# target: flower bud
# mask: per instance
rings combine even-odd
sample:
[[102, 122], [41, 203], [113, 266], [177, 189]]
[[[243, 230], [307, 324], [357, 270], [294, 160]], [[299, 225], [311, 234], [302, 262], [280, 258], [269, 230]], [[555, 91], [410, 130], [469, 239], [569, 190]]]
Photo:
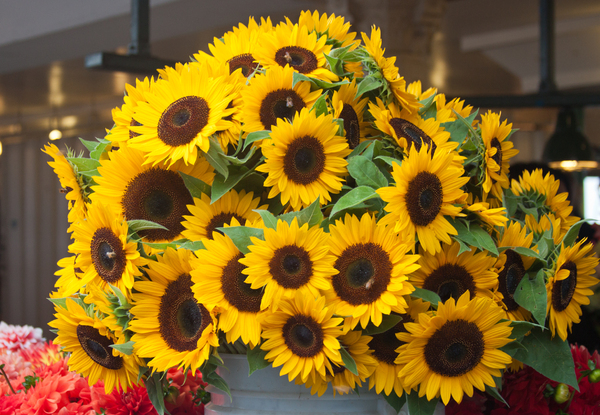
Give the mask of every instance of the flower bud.
[[559, 383], [555, 389], [554, 396], [554, 401], [559, 404], [560, 404], [564, 403], [568, 401], [570, 397], [570, 393], [569, 388], [566, 384], [562, 383]]
[[594, 369], [588, 376], [590, 383], [598, 383], [600, 380], [600, 369]]

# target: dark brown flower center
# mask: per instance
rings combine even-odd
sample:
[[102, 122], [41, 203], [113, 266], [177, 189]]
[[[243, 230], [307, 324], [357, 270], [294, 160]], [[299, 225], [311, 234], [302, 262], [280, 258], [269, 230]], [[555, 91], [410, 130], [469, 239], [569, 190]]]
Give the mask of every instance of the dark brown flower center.
[[406, 138], [407, 144], [406, 152], [408, 152], [412, 145], [414, 145], [417, 151], [420, 151], [423, 143], [425, 143], [431, 150], [431, 154], [433, 155], [437, 147], [430, 137], [421, 129], [409, 121], [399, 118], [392, 118], [389, 122], [399, 139], [401, 137]]
[[103, 227], [96, 230], [91, 240], [90, 249], [92, 260], [96, 271], [101, 278], [107, 283], [114, 284], [120, 280], [126, 268], [126, 255], [124, 251], [122, 242], [114, 232], [107, 227]]
[[356, 148], [360, 142], [360, 126], [358, 117], [354, 109], [350, 104], [344, 103], [343, 108], [341, 112], [339, 117], [343, 119], [344, 124], [344, 128], [346, 135], [346, 139], [348, 143], [350, 149]]
[[386, 291], [391, 278], [391, 274], [393, 266], [390, 260], [389, 255], [380, 245], [370, 242], [357, 244], [347, 247], [336, 260], [333, 267], [339, 272], [332, 277], [332, 285], [337, 295], [344, 301], [352, 305], [370, 304], [376, 300]]
[[194, 140], [196, 137], [208, 123], [210, 111], [208, 104], [205, 99], [197, 96], [185, 96], [173, 102], [169, 106], [162, 114], [158, 122], [157, 133], [159, 139], [169, 146], [175, 147], [187, 144]]
[[167, 228], [167, 230], [155, 229], [142, 230], [137, 233], [151, 242], [162, 240], [172, 240], [180, 234], [185, 228], [181, 223], [184, 215], [189, 213], [187, 205], [193, 204], [193, 199], [186, 187], [180, 175], [173, 171], [156, 168], [152, 168], [137, 175], [128, 183], [121, 201], [126, 220], [140, 219], [155, 222]]
[[434, 221], [441, 209], [443, 198], [443, 193], [440, 179], [435, 174], [425, 171], [420, 171], [409, 183], [405, 197], [405, 201], [410, 218], [413, 223], [418, 226], [426, 226]]
[[[135, 137], [140, 136], [140, 134], [135, 132], [131, 130], [129, 130], [129, 138], [131, 139]], [[131, 123], [130, 121], [130, 126], [139, 126], [143, 125], [132, 118]]]
[[491, 141], [491, 147], [497, 149], [496, 153], [492, 156], [492, 159], [497, 163], [500, 168], [502, 167], [502, 149], [501, 144], [497, 138], [493, 138]]
[[241, 217], [234, 213], [227, 212], [219, 213], [212, 217], [206, 227], [206, 234], [209, 239], [213, 240], [213, 232], [215, 231], [221, 234], [223, 233], [216, 228], [224, 227], [225, 224], [230, 224], [233, 218], [237, 219], [238, 222], [243, 226], [246, 222], [245, 218]]
[[170, 348], [179, 352], [192, 351], [197, 349], [197, 340], [201, 337], [202, 333], [212, 321], [210, 313], [203, 305], [198, 303], [194, 297], [191, 288], [192, 284], [191, 277], [187, 274], [182, 274], [177, 280], [170, 282], [161, 298], [158, 317], [160, 335], [165, 342]]
[[448, 321], [431, 336], [427, 342], [424, 353], [426, 362], [431, 370], [443, 376], [454, 377], [463, 375], [474, 369], [479, 363], [483, 357], [485, 346], [483, 334], [479, 328], [475, 323], [460, 319], [452, 321]]
[[98, 330], [91, 326], [82, 325], [78, 325], [76, 331], [77, 337], [82, 348], [91, 359], [98, 364], [108, 369], [115, 370], [120, 370], [123, 366], [123, 358], [120, 356], [113, 356], [111, 345], [115, 343], [109, 338], [101, 335]]
[[248, 53], [235, 56], [227, 61], [229, 67], [230, 75], [234, 72], [239, 69], [241, 69], [243, 76], [246, 77], [250, 76], [256, 69], [258, 66], [258, 62], [255, 62], [254, 58], [251, 54]]
[[506, 256], [506, 261], [503, 270], [498, 274], [499, 284], [498, 288], [504, 297], [503, 302], [507, 308], [508, 311], [513, 311], [518, 310], [519, 306], [514, 299], [514, 294], [520, 282], [525, 274], [525, 268], [521, 256], [512, 250], [508, 249], [504, 253]]
[[399, 340], [395, 334], [408, 331], [404, 328], [404, 323], [413, 322], [412, 318], [407, 314], [402, 314], [402, 320], [393, 327], [385, 332], [373, 335], [371, 340], [368, 345], [373, 351], [373, 355], [378, 361], [393, 365], [398, 355], [396, 351], [404, 342]]
[[276, 282], [282, 287], [296, 289], [301, 287], [308, 283], [313, 274], [313, 264], [307, 251], [302, 247], [295, 245], [288, 245], [277, 249], [269, 263], [270, 272]]
[[240, 253], [231, 259], [223, 269], [221, 280], [222, 289], [226, 300], [240, 311], [244, 312], [257, 313], [260, 311], [260, 306], [263, 295], [263, 289], [252, 289], [250, 284], [244, 281], [248, 277], [241, 272], [247, 267], [240, 263], [239, 259], [243, 258], [243, 254]]
[[296, 46], [287, 46], [278, 50], [275, 55], [275, 61], [282, 67], [289, 65], [295, 69], [298, 73], [307, 74], [313, 72], [318, 66], [318, 59], [314, 53], [304, 48]]
[[312, 317], [305, 315], [294, 315], [289, 318], [282, 328], [282, 335], [287, 346], [295, 355], [302, 357], [312, 357], [322, 351], [324, 345], [323, 343], [324, 335], [321, 327]]
[[271, 130], [273, 126], [277, 124], [277, 119], [292, 120], [296, 112], [300, 112], [306, 105], [302, 98], [292, 89], [279, 89], [268, 93], [262, 101], [259, 112], [260, 120], [263, 125], [265, 130]]
[[569, 276], [565, 279], [555, 282], [552, 291], [552, 304], [554, 309], [559, 312], [564, 311], [569, 305], [575, 292], [577, 284], [577, 267], [575, 263], [571, 261], [567, 261], [560, 269], [561, 270], [565, 269], [569, 271]]
[[310, 136], [304, 136], [294, 139], [288, 146], [283, 161], [283, 168], [287, 178], [297, 184], [307, 185], [317, 180], [324, 170], [326, 157], [323, 145], [317, 138]]
[[472, 299], [475, 295], [476, 288], [473, 277], [464, 267], [456, 264], [444, 264], [437, 268], [426, 277], [422, 288], [435, 292], [439, 295], [442, 302], [444, 302], [451, 298], [458, 300], [464, 292], [469, 291]]

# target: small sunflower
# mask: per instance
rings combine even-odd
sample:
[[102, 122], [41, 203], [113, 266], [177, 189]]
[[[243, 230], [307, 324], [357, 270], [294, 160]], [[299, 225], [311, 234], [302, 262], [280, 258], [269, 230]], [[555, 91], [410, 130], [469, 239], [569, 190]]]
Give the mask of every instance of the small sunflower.
[[518, 154], [518, 150], [513, 148], [513, 143], [507, 140], [511, 132], [512, 124], [507, 124], [507, 119], [500, 123], [500, 114], [489, 111], [487, 114], [482, 115], [481, 130], [481, 137], [486, 149], [485, 163], [486, 167], [485, 178], [483, 185], [483, 190], [487, 193], [491, 192], [494, 197], [502, 199], [503, 195], [503, 189], [509, 188], [509, 180], [508, 175], [510, 159]]
[[369, 124], [363, 121], [364, 111], [369, 98], [356, 97], [358, 89], [355, 79], [349, 84], [342, 85], [338, 91], [334, 91], [332, 98], [332, 106], [334, 110], [334, 118], [339, 118], [343, 119], [344, 125], [345, 137], [350, 149], [357, 147], [364, 137], [366, 128]]
[[147, 102], [146, 95], [151, 92], [155, 82], [154, 78], [146, 78], [142, 81], [136, 78], [136, 87], [126, 83], [126, 94], [124, 98], [124, 104], [119, 108], [112, 109], [112, 117], [114, 122], [114, 126], [107, 135], [106, 139], [112, 142], [116, 147], [127, 145], [130, 139], [139, 135], [128, 128], [132, 126], [137, 126], [142, 125], [132, 118], [139, 102]]
[[307, 28], [309, 33], [314, 31], [319, 38], [324, 35], [327, 36], [328, 40], [337, 43], [336, 47], [344, 47], [352, 45], [349, 50], [353, 50], [360, 44], [360, 40], [355, 40], [356, 32], [349, 32], [350, 26], [350, 22], [345, 22], [344, 16], [336, 16], [333, 13], [328, 16], [325, 12], [320, 15], [318, 11], [311, 12], [309, 11], [302, 11], [299, 18], [298, 25]]
[[455, 98], [448, 102], [447, 103], [445, 94], [437, 94], [434, 99], [436, 104], [436, 119], [441, 123], [457, 121], [457, 117], [454, 111], [455, 111], [464, 118], [466, 118], [471, 114], [473, 107], [469, 105], [464, 105], [465, 101], [459, 98]]
[[194, 197], [194, 204], [187, 206], [192, 216], [184, 215], [185, 221], [181, 223], [185, 229], [182, 233], [185, 238], [193, 240], [213, 239], [213, 233], [226, 224], [231, 225], [233, 219], [236, 219], [236, 225], [244, 226], [247, 221], [253, 222], [260, 219], [260, 215], [253, 210], [263, 209], [267, 209], [267, 205], [259, 206], [260, 201], [260, 197], [254, 198], [253, 192], [246, 193], [245, 190], [238, 191], [232, 190], [223, 195], [219, 200], [212, 204], [209, 196], [203, 193], [200, 199]]
[[460, 214], [461, 207], [452, 205], [458, 199], [464, 196], [464, 192], [460, 189], [470, 178], [462, 176], [464, 172], [463, 167], [454, 162], [454, 154], [438, 151], [432, 154], [425, 145], [419, 151], [412, 145], [407, 156], [403, 161], [401, 166], [394, 163], [392, 175], [395, 181], [395, 186], [381, 188], [376, 191], [387, 204], [384, 209], [389, 213], [384, 219], [385, 223], [395, 223], [395, 231], [405, 232], [409, 243], [414, 250], [415, 240], [413, 235], [418, 234], [419, 242], [426, 252], [437, 252], [441, 250], [440, 242], [451, 243], [450, 235], [456, 235], [457, 231], [447, 220], [444, 216], [450, 216], [454, 217]]
[[80, 279], [70, 287], [74, 288], [76, 284], [80, 286], [91, 284], [104, 288], [109, 284], [117, 287], [124, 292], [128, 292], [132, 289], [134, 282], [134, 277], [142, 275], [139, 267], [146, 264], [147, 260], [140, 256], [136, 243], [127, 239], [128, 233], [128, 226], [122, 215], [116, 214], [103, 204], [98, 201], [90, 205], [87, 220], [74, 225], [74, 241], [68, 250], [78, 256], [74, 266], [84, 271]]
[[300, 81], [292, 88], [294, 69], [289, 66], [281, 67], [277, 66], [271, 68], [264, 74], [258, 74], [250, 79], [248, 87], [241, 92], [243, 102], [242, 113], [242, 119], [244, 123], [244, 131], [250, 131], [271, 130], [277, 123], [277, 119], [292, 120], [297, 112], [305, 108], [311, 108], [321, 94], [322, 90], [311, 91], [311, 83], [306, 81]]
[[595, 255], [592, 244], [583, 240], [570, 247], [562, 246], [554, 270], [554, 274], [549, 279], [546, 285], [548, 296], [547, 314], [549, 322], [549, 326], [553, 336], [557, 334], [565, 341], [573, 323], [580, 323], [581, 305], [589, 304], [589, 296], [593, 295], [593, 291], [589, 288], [597, 284], [599, 280], [593, 275], [598, 264], [598, 259]]
[[532, 232], [535, 236], [536, 241], [545, 231], [551, 230], [553, 242], [558, 245], [562, 240], [568, 230], [561, 226], [561, 219], [553, 214], [552, 213], [548, 213], [539, 217], [537, 221], [533, 216], [529, 214], [525, 216], [525, 226], [528, 232]]
[[408, 275], [417, 269], [417, 255], [406, 255], [408, 248], [392, 228], [378, 224], [375, 218], [366, 213], [360, 218], [346, 214], [344, 221], [338, 219], [335, 224], [330, 226], [330, 234], [329, 247], [335, 261], [334, 265], [335, 271], [331, 281], [333, 288], [325, 293], [329, 307], [334, 308], [337, 315], [349, 316], [350, 328], [354, 328], [360, 322], [364, 329], [371, 320], [378, 327], [381, 323], [383, 314], [404, 313], [407, 306], [404, 296], [409, 294], [415, 289], [408, 281]]
[[234, 343], [240, 336], [244, 343], [254, 347], [260, 343], [261, 327], [258, 316], [262, 313], [260, 307], [263, 296], [263, 289], [252, 289], [250, 285], [245, 282], [246, 276], [241, 272], [247, 267], [239, 262], [243, 255], [228, 237], [218, 234], [214, 234], [214, 240], [204, 240], [205, 249], [196, 252], [197, 259], [192, 258], [191, 263], [192, 268], [191, 275], [193, 284], [192, 289], [199, 303], [216, 305], [220, 312], [219, 327], [226, 335], [227, 342]]
[[60, 259], [56, 264], [61, 268], [53, 274], [59, 277], [54, 285], [58, 289], [56, 293], [50, 296], [52, 298], [61, 298], [70, 296], [78, 291], [85, 290], [81, 281], [82, 279], [83, 271], [75, 265], [76, 261], [78, 255], [73, 255]]
[[407, 87], [407, 91], [417, 97], [418, 100], [420, 101], [424, 100], [437, 93], [437, 88], [430, 87], [426, 91], [422, 91], [422, 85], [420, 79], [411, 83]]
[[51, 321], [48, 325], [58, 330], [57, 337], [54, 342], [60, 345], [63, 351], [72, 353], [68, 360], [69, 369], [78, 373], [87, 378], [90, 386], [102, 379], [104, 383], [105, 394], [110, 394], [114, 388], [121, 388], [126, 390], [138, 384], [138, 376], [139, 366], [144, 364], [134, 355], [126, 355], [109, 346], [116, 344], [121, 344], [125, 342], [125, 338], [118, 338], [108, 330], [106, 326], [96, 317], [91, 317], [82, 306], [71, 298], [66, 298], [66, 309], [55, 305], [56, 315], [56, 320]]
[[327, 62], [325, 55], [331, 51], [331, 45], [327, 45], [327, 36], [318, 37], [316, 32], [309, 32], [306, 26], [279, 24], [272, 33], [265, 35], [261, 40], [261, 44], [257, 45], [255, 52], [255, 56], [262, 66], [269, 70], [276, 66], [284, 67], [288, 65], [298, 72], [306, 76], [332, 82], [338, 80], [338, 76], [326, 68]]
[[101, 166], [97, 168], [101, 176], [95, 176], [94, 181], [99, 184], [91, 188], [95, 191], [91, 197], [93, 201], [99, 200], [111, 206], [112, 209], [124, 215], [126, 220], [146, 220], [158, 223], [168, 229], [152, 229], [142, 230], [137, 233], [148, 242], [172, 241], [178, 239], [185, 228], [182, 224], [185, 215], [189, 213], [187, 205], [193, 205], [194, 201], [179, 172], [195, 177], [210, 185], [214, 177], [214, 170], [204, 158], [198, 159], [194, 165], [185, 165], [183, 161], [176, 162], [168, 168], [162, 163], [153, 167], [144, 163], [144, 153], [127, 146], [109, 154], [110, 159], [101, 161]]
[[419, 396], [426, 396], [429, 401], [441, 395], [442, 402], [447, 405], [451, 397], [459, 404], [465, 392], [468, 396], [473, 396], [473, 386], [482, 391], [486, 390], [484, 385], [495, 386], [494, 377], [501, 377], [502, 372], [511, 362], [511, 356], [498, 349], [513, 340], [509, 338], [512, 332], [509, 321], [502, 321], [505, 314], [491, 299], [479, 297], [469, 300], [469, 295], [466, 291], [456, 302], [454, 297], [439, 305], [436, 315], [432, 317], [424, 313], [420, 314], [416, 322], [404, 324], [408, 333], [398, 333], [397, 338], [405, 343], [397, 349], [399, 355], [395, 362], [404, 366], [399, 374], [399, 378], [408, 389], [419, 388]]
[[211, 307], [197, 301], [192, 291], [191, 268], [190, 260], [193, 254], [189, 251], [182, 249], [176, 251], [168, 247], [163, 256], [157, 255], [157, 262], [150, 262], [147, 272], [151, 281], [136, 281], [133, 297], [134, 307], [130, 310], [134, 318], [129, 325], [134, 334], [131, 340], [135, 342], [134, 350], [141, 357], [151, 359], [147, 365], [156, 371], [165, 371], [174, 366], [195, 371], [208, 359], [211, 347], [217, 347], [218, 343], [215, 311]]
[[333, 373], [332, 363], [340, 366], [344, 364], [339, 350], [341, 346], [338, 338], [343, 334], [341, 324], [343, 319], [333, 317], [333, 310], [325, 306], [325, 298], [306, 295], [299, 292], [293, 298], [282, 301], [278, 311], [265, 314], [261, 321], [263, 328], [262, 337], [266, 340], [260, 345], [261, 349], [268, 352], [265, 359], [271, 362], [274, 368], [282, 366], [280, 373], [281, 377], [287, 374], [290, 382], [299, 375], [304, 383], [309, 378], [314, 379], [318, 376], [324, 378], [327, 373]]
[[128, 145], [145, 152], [145, 162], [154, 165], [165, 161], [169, 166], [179, 160], [183, 160], [185, 164], [194, 164], [198, 158], [199, 149], [206, 153], [209, 148], [209, 137], [219, 131], [225, 130], [231, 126], [231, 122], [224, 119], [235, 111], [227, 108], [234, 96], [230, 93], [233, 88], [224, 77], [210, 77], [208, 65], [186, 65], [180, 73], [172, 68], [167, 68], [168, 79], [162, 79], [156, 82], [151, 93], [146, 95], [147, 102], [139, 102], [132, 118], [142, 125], [130, 127], [131, 131], [140, 135], [130, 139]]
[[295, 118], [293, 124], [279, 119], [271, 134], [271, 140], [265, 140], [262, 145], [263, 154], [266, 158], [265, 163], [257, 167], [257, 171], [269, 173], [263, 185], [271, 188], [268, 197], [272, 198], [280, 194], [282, 204], [290, 203], [291, 208], [295, 210], [308, 206], [318, 198], [322, 206], [331, 200], [331, 194], [340, 193], [347, 170], [347, 162], [344, 158], [351, 152], [344, 137], [337, 136], [338, 126], [333, 121], [333, 114], [318, 116], [313, 112], [303, 109]]
[[261, 303], [261, 311], [269, 307], [273, 310], [277, 309], [281, 300], [285, 298], [293, 298], [297, 291], [308, 297], [315, 297], [320, 295], [320, 290], [328, 290], [331, 286], [329, 279], [335, 272], [333, 265], [334, 258], [328, 253], [327, 234], [319, 227], [309, 228], [307, 223], [300, 228], [296, 218], [289, 224], [283, 220], [278, 220], [276, 229], [266, 228], [264, 232], [265, 241], [251, 237], [253, 245], [247, 246], [250, 251], [244, 258], [239, 259], [240, 263], [246, 266], [241, 272], [248, 276], [244, 282], [251, 284], [251, 289], [259, 289], [265, 286], [264, 293]]

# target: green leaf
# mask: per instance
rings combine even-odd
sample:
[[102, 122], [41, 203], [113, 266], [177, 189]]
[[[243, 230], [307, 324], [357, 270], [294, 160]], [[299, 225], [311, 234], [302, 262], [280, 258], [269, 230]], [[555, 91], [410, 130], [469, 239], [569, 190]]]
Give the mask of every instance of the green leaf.
[[243, 179], [254, 171], [249, 169], [245, 166], [230, 166], [230, 172], [226, 178], [222, 176], [218, 175], [215, 176], [212, 186], [211, 195], [211, 204], [216, 202], [218, 200], [235, 186]]
[[564, 245], [568, 247], [572, 246], [575, 242], [578, 236], [580, 228], [581, 228], [582, 224], [586, 222], [586, 220], [580, 220], [569, 228], [568, 232], [567, 232], [562, 241]]
[[392, 167], [395, 165], [393, 164], [401, 165], [402, 163], [402, 161], [392, 157], [386, 156], [379, 156], [375, 157], [375, 160], [380, 160], [384, 161], [387, 164]]
[[236, 246], [242, 253], [247, 254], [251, 251], [247, 247], [253, 244], [250, 237], [255, 237], [264, 240], [264, 233], [263, 229], [253, 228], [242, 226], [236, 226], [234, 227], [229, 227], [217, 228], [217, 230], [221, 231], [231, 239]]
[[165, 227], [155, 222], [144, 220], [127, 220], [128, 227], [130, 232], [137, 232], [141, 230], [152, 229], [156, 229], [169, 230]]
[[348, 171], [352, 177], [356, 179], [357, 186], [368, 186], [376, 189], [388, 186], [388, 182], [384, 175], [379, 170], [376, 164], [364, 156], [357, 156], [348, 160]]
[[273, 229], [277, 229], [277, 219], [272, 213], [267, 210], [259, 210], [257, 209], [253, 212], [257, 212], [261, 217], [265, 225], [269, 228]]
[[343, 76], [345, 72], [343, 64], [343, 60], [331, 55], [326, 54], [325, 57], [333, 73], [339, 76]]
[[540, 269], [532, 280], [526, 276], [527, 277], [522, 278], [514, 294], [514, 300], [522, 307], [531, 312], [536, 321], [541, 325], [544, 325], [546, 316], [547, 302], [547, 294], [544, 279], [544, 274], [543, 269]]
[[539, 325], [532, 322], [520, 321], [511, 321], [512, 333], [510, 337], [517, 340], [522, 338], [534, 328], [538, 328], [544, 331], [544, 326]]
[[421, 299], [428, 302], [433, 306], [436, 307], [438, 303], [442, 302], [438, 294], [432, 291], [417, 287], [415, 289], [410, 295], [410, 296]]
[[450, 134], [450, 140], [455, 142], [462, 143], [468, 135], [470, 127], [478, 112], [478, 110], [470, 114], [466, 119], [461, 117], [454, 121], [448, 122], [441, 124]]
[[85, 146], [90, 153], [96, 149], [101, 143], [97, 141], [92, 141], [84, 140], [83, 138], [79, 137], [80, 142]]
[[495, 256], [499, 256], [498, 250], [492, 237], [483, 229], [478, 225], [474, 223], [470, 225], [469, 230], [477, 242], [476, 247], [482, 250], [487, 251], [491, 253]]
[[188, 241], [181, 244], [180, 249], [186, 249], [192, 251], [197, 251], [203, 249], [205, 249], [204, 245], [202, 241]]
[[82, 171], [82, 172], [95, 170], [101, 165], [99, 161], [94, 159], [79, 157], [71, 157], [66, 159], [75, 166], [76, 166], [78, 171]]
[[574, 363], [568, 342], [561, 340], [558, 335], [553, 338], [550, 330], [541, 330], [535, 327], [529, 335], [523, 338], [522, 343], [526, 350], [518, 350], [515, 356], [516, 359], [533, 368], [541, 374], [557, 382], [568, 384], [578, 390], [578, 384], [575, 372]]
[[88, 178], [92, 178], [96, 176], [100, 176], [100, 175], [97, 169], [93, 169], [95, 170], [82, 171], [78, 171], [77, 173]]
[[256, 131], [248, 134], [244, 142], [244, 146], [243, 148], [244, 150], [251, 144], [257, 141], [265, 139], [270, 139], [270, 135], [271, 131], [269, 130], [263, 130], [259, 131]]
[[317, 117], [323, 114], [327, 114], [328, 112], [327, 104], [326, 100], [328, 95], [327, 92], [326, 92], [321, 95], [313, 105], [312, 110], [314, 110]]
[[392, 314], [387, 315], [382, 315], [382, 321], [379, 326], [375, 326], [372, 322], [368, 324], [366, 328], [362, 330], [364, 335], [373, 335], [383, 333], [389, 330], [398, 324], [402, 319], [401, 315]]
[[365, 186], [360, 186], [353, 189], [341, 197], [336, 203], [332, 209], [330, 213], [330, 218], [333, 218], [338, 213], [356, 206], [365, 201], [379, 196], [373, 188]]
[[406, 401], [406, 393], [402, 394], [402, 396], [398, 397], [398, 395], [392, 390], [390, 394], [391, 395], [387, 395], [383, 394], [383, 396], [387, 403], [394, 409], [396, 413], [399, 413], [403, 406], [405, 405]]
[[247, 358], [249, 366], [249, 372], [248, 376], [252, 375], [255, 371], [263, 369], [269, 366], [271, 364], [265, 358], [268, 352], [268, 351], [261, 350], [259, 344], [252, 349], [248, 348], [247, 353]]
[[136, 342], [130, 341], [127, 342], [122, 344], [114, 344], [108, 345], [111, 347], [117, 350], [122, 353], [126, 354], [127, 355], [131, 355], [133, 352], [133, 347], [135, 343]]
[[515, 340], [511, 342], [500, 348], [500, 350], [506, 353], [510, 356], [512, 357], [516, 354], [518, 350], [526, 350], [526, 348], [520, 342]]
[[62, 308], [66, 310], [67, 308], [66, 302], [67, 298], [65, 297], [61, 298], [46, 298], [55, 305], [57, 305]]
[[203, 376], [203, 380], [207, 383], [214, 386], [220, 390], [226, 393], [229, 397], [231, 400], [231, 395], [230, 390], [227, 384], [224, 379], [215, 372], [211, 372], [208, 376]]
[[382, 86], [383, 84], [382, 80], [376, 78], [371, 76], [362, 79], [362, 80], [358, 85], [357, 92], [354, 98], [357, 98], [361, 96], [365, 93], [378, 88]]
[[499, 247], [498, 249], [500, 252], [504, 251], [508, 249], [512, 250], [519, 254], [524, 256], [531, 257], [544, 261], [545, 261], [545, 258], [536, 252], [531, 249], [523, 247], [517, 246], [514, 247], [510, 246], [503, 246], [505, 247]]
[[147, 378], [145, 382], [147, 391], [151, 402], [159, 415], [164, 415], [166, 409], [164, 401], [163, 388], [160, 372], [154, 372], [151, 376]]
[[353, 374], [358, 376], [358, 371], [356, 363], [352, 356], [349, 353], [344, 347], [339, 348], [344, 365], [344, 367], [349, 370]]
[[324, 89], [328, 89], [335, 88], [344, 84], [351, 83], [347, 80], [343, 80], [338, 82], [333, 83], [314, 78], [311, 78], [294, 71], [293, 78], [292, 88], [294, 88], [297, 83], [302, 81], [303, 82], [309, 82], [318, 88]]
[[222, 154], [221, 157], [233, 165], [245, 165], [252, 156], [254, 155], [258, 148], [253, 146], [243, 158], [238, 158], [237, 156], [231, 155]]
[[167, 248], [171, 248], [176, 249], [183, 243], [188, 240], [184, 239], [179, 239], [181, 240], [178, 240], [166, 243], [152, 243], [141, 241], [144, 245], [157, 250], [166, 250]]
[[114, 294], [118, 299], [121, 306], [125, 306], [130, 304], [126, 297], [119, 288], [109, 283], [108, 285], [109, 285], [112, 290]]
[[496, 387], [492, 387], [486, 384], [485, 389], [486, 393], [494, 398], [499, 401], [503, 403], [508, 407], [509, 407], [508, 403], [506, 402]]
[[321, 211], [320, 206], [319, 197], [313, 203], [304, 209], [297, 212], [290, 212], [279, 216], [276, 218], [288, 222], [290, 225], [294, 218], [297, 218], [298, 226], [302, 226], [306, 223], [308, 223], [309, 228], [320, 224], [323, 218], [323, 215]]
[[[253, 193], [253, 197], [257, 197], [261, 195], [265, 189], [264, 186], [265, 177], [260, 174], [253, 171], [247, 175], [235, 185], [233, 189], [239, 193], [243, 190], [245, 190], [247, 194], [251, 192]], [[270, 199], [269, 202], [273, 201], [273, 199]], [[277, 213], [272, 211], [273, 214]]]
[[100, 142], [98, 146], [92, 151], [90, 153], [90, 158], [97, 160], [99, 160], [105, 149], [112, 142], [108, 141], [104, 141], [106, 142]]
[[149, 367], [145, 366], [140, 366], [138, 371], [137, 382], [139, 384], [142, 378], [150, 369]]
[[186, 187], [190, 193], [192, 197], [197, 198], [201, 200], [202, 194], [211, 195], [211, 186], [210, 186], [201, 180], [195, 177], [186, 174], [180, 171], [179, 173], [183, 180]]
[[366, 140], [362, 142], [358, 145], [358, 146], [354, 148], [350, 154], [347, 157], [348, 160], [353, 157], [360, 155], [372, 142], [373, 144], [373, 140]]
[[[228, 168], [229, 162], [224, 158], [224, 154], [220, 146], [216, 141], [211, 139], [209, 148], [208, 152], [204, 153], [207, 160], [213, 167], [216, 171], [222, 175], [224, 180], [228, 179], [229, 172]], [[215, 179], [218, 177], [216, 175]]]
[[426, 396], [419, 397], [417, 392], [413, 390], [407, 397], [408, 413], [411, 415], [433, 415], [436, 407], [439, 401], [439, 398], [435, 398], [431, 401], [427, 400]]

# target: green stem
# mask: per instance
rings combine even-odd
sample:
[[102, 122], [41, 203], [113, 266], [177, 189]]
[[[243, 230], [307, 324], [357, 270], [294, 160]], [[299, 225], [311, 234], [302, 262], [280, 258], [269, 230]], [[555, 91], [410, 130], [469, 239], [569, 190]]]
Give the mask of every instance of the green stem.
[[5, 363], [0, 365], [0, 370], [2, 373], [2, 374], [6, 380], [7, 383], [9, 387], [13, 394], [16, 394], [16, 392], [13, 388], [11, 382], [10, 382], [6, 373], [4, 370]]

